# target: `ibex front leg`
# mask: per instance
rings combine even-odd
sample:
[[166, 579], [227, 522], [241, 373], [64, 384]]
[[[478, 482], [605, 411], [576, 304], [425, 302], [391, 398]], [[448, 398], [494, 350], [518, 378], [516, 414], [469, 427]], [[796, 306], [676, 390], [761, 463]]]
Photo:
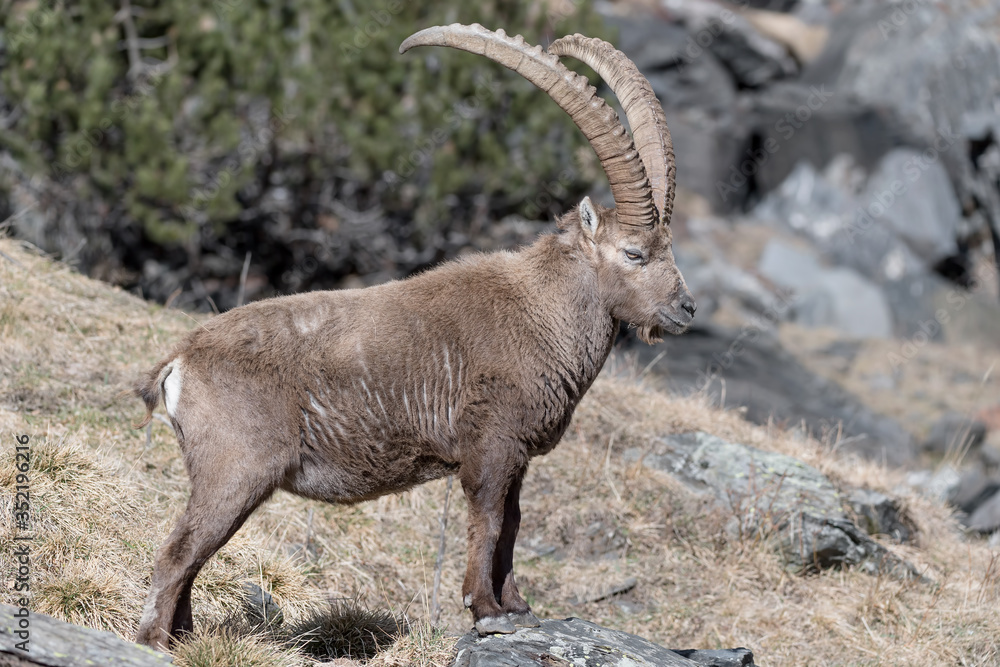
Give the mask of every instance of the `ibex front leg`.
[[521, 478], [517, 478], [508, 490], [505, 502], [503, 521], [499, 539], [494, 554], [492, 575], [494, 596], [499, 602], [503, 610], [515, 625], [525, 627], [537, 627], [541, 624], [531, 611], [529, 605], [520, 595], [513, 575], [513, 553], [520, 522], [519, 495], [521, 484]]
[[464, 604], [471, 609], [476, 627], [480, 634], [499, 633], [514, 633], [515, 627], [500, 603], [501, 595], [494, 589], [494, 565], [498, 546], [504, 525], [505, 507], [509, 491], [519, 486], [526, 467], [526, 458], [519, 443], [490, 443], [485, 445], [482, 460], [465, 462], [459, 474], [469, 505], [468, 542], [468, 564], [463, 586]]

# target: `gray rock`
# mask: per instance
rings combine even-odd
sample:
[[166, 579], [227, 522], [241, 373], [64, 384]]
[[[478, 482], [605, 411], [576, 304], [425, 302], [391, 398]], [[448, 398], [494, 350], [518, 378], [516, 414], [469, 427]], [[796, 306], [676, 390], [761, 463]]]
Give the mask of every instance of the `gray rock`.
[[737, 103], [721, 113], [707, 113], [701, 108], [678, 110], [670, 109], [667, 96], [663, 101], [667, 105], [677, 165], [678, 185], [706, 198], [717, 211], [734, 211], [742, 206], [750, 192], [750, 181], [738, 171], [740, 164], [750, 159], [746, 154], [746, 145], [749, 129], [743, 119], [747, 114]]
[[605, 18], [609, 25], [618, 29], [619, 37], [615, 45], [633, 61], [650, 83], [653, 90], [668, 109], [679, 110], [696, 108], [711, 115], [731, 111], [735, 105], [736, 90], [728, 71], [710, 54], [693, 55], [692, 47], [700, 51], [688, 30], [677, 23], [663, 20], [657, 16], [641, 15], [620, 16], [613, 13], [606, 13]]
[[622, 454], [626, 461], [640, 461], [647, 467], [667, 473], [683, 482], [694, 491], [714, 496], [717, 503], [732, 510], [735, 516], [737, 537], [756, 536], [773, 539], [788, 568], [794, 571], [805, 572], [837, 566], [854, 566], [873, 573], [880, 572], [906, 578], [919, 576], [911, 565], [895, 556], [852, 523], [844, 509], [844, 499], [830, 481], [817, 470], [791, 457], [724, 440], [703, 432], [668, 435], [655, 439], [649, 452], [632, 447]]
[[24, 639], [17, 634], [21, 631], [20, 621], [24, 619], [19, 608], [0, 603], [0, 665], [43, 665], [47, 667], [75, 667], [97, 665], [112, 667], [159, 667], [172, 664], [173, 658], [150, 648], [125, 641], [113, 633], [86, 628], [61, 621], [46, 615], [29, 611], [30, 634], [27, 652], [19, 650], [17, 646]]
[[876, 285], [851, 269], [841, 267], [823, 271], [817, 283], [805, 289], [796, 307], [796, 320], [807, 326], [834, 328], [853, 338], [889, 338], [893, 332], [892, 316], [886, 296]]
[[983, 465], [989, 469], [995, 469], [1000, 468], [1000, 444], [987, 441], [979, 448], [979, 455]]
[[960, 483], [961, 477], [959, 472], [953, 467], [949, 465], [945, 465], [934, 471], [924, 470], [909, 473], [906, 477], [906, 485], [915, 489], [923, 495], [945, 502], [954, 495], [956, 489]]
[[968, 519], [968, 527], [972, 530], [982, 533], [991, 533], [995, 531], [1000, 531], [1000, 491], [998, 491], [978, 507]]
[[719, 651], [672, 651], [635, 635], [619, 631], [607, 629], [577, 618], [569, 618], [564, 620], [542, 619], [540, 628], [520, 628], [515, 634], [480, 636], [474, 631], [462, 637], [457, 644], [457, 654], [452, 667], [506, 667], [572, 665], [589, 667], [753, 667], [753, 653], [743, 648]]
[[798, 72], [798, 65], [783, 45], [761, 34], [746, 18], [719, 4], [705, 0], [666, 0], [665, 5], [672, 15], [680, 17], [693, 37], [692, 44], [697, 49], [705, 48], [723, 63], [740, 87], [755, 88], [774, 80], [790, 77]]
[[903, 512], [898, 502], [882, 493], [869, 489], [854, 489], [847, 496], [847, 501], [855, 516], [855, 522], [870, 535], [886, 535], [900, 543], [908, 541], [915, 531], [913, 523]]
[[[895, 209], [871, 205], [833, 182], [833, 173], [822, 174], [806, 163], [801, 163], [780, 187], [768, 194], [752, 212], [753, 218], [794, 232], [811, 242], [816, 251], [796, 250], [810, 258], [816, 255], [825, 262], [852, 269], [876, 285], [862, 283], [862, 292], [873, 296], [868, 300], [870, 312], [883, 313], [886, 307], [891, 315], [893, 334], [904, 338], [925, 337], [934, 340], [956, 337], [995, 346], [1000, 325], [1000, 306], [981, 295], [971, 295], [932, 272], [933, 266], [916, 254], [885, 217], [873, 217], [870, 212], [894, 214]], [[828, 296], [818, 295], [815, 299], [804, 298], [805, 320], [817, 319], [827, 325], [838, 318]], [[780, 272], [782, 257], [765, 255], [770, 270]], [[833, 279], [834, 295], [849, 291], [844, 280]], [[783, 284], [792, 285], [797, 267], [791, 264]], [[843, 313], [853, 308], [850, 302], [839, 306]], [[884, 321], [879, 319], [877, 330], [885, 331]], [[944, 319], [937, 321], [942, 311], [946, 314]], [[883, 295], [874, 295], [875, 286]], [[813, 270], [811, 278], [822, 274]]]
[[954, 412], [949, 412], [936, 421], [932, 426], [929, 433], [922, 443], [922, 448], [926, 451], [938, 454], [944, 454], [950, 452], [963, 452], [981, 445], [985, 437], [987, 428], [985, 424], [979, 421]]
[[948, 499], [951, 504], [965, 514], [967, 517], [992, 497], [996, 492], [1000, 491], [1000, 478], [988, 476], [978, 468], [973, 468], [964, 472], [961, 476], [958, 483], [951, 492]]
[[731, 209], [740, 205], [747, 195], [746, 182], [737, 188], [738, 194], [721, 198], [716, 183], [728, 180], [731, 166], [739, 162], [741, 153], [745, 150], [749, 127], [742, 121], [748, 114], [738, 101], [736, 86], [729, 72], [711, 52], [698, 45], [693, 34], [680, 24], [645, 14], [621, 16], [612, 11], [605, 11], [605, 18], [611, 26], [618, 28], [619, 38], [615, 45], [628, 56], [646, 77], [668, 114], [678, 168], [678, 185], [705, 197], [719, 209]]
[[753, 211], [753, 216], [761, 220], [780, 223], [812, 242], [827, 261], [833, 264], [852, 268], [878, 283], [926, 273], [927, 267], [888, 224], [881, 224], [867, 213], [852, 193], [845, 191], [806, 162], [801, 162], [775, 190], [767, 195]]
[[784, 318], [782, 311], [776, 310], [762, 316], [759, 325], [749, 325], [740, 330], [731, 330], [713, 326], [695, 326], [682, 336], [673, 336], [654, 346], [638, 345], [623, 348], [636, 355], [639, 367], [648, 367], [651, 379], [659, 379], [668, 390], [684, 394], [703, 392], [725, 408], [746, 407], [746, 419], [759, 424], [766, 424], [773, 419], [778, 423], [804, 424], [809, 431], [821, 439], [832, 433], [840, 434], [837, 448], [900, 467], [915, 460], [916, 450], [912, 437], [893, 419], [874, 413], [854, 396], [835, 383], [808, 370], [783, 348], [778, 340], [766, 332], [771, 322]]
[[[841, 152], [853, 155], [862, 167], [871, 172], [887, 152], [903, 146], [927, 153], [927, 164], [935, 163], [946, 170], [959, 200], [990, 210], [980, 168], [973, 160], [987, 145], [972, 136], [992, 126], [999, 115], [994, 105], [1000, 90], [1000, 40], [996, 40], [995, 19], [1000, 8], [994, 3], [979, 4], [965, 0], [955, 2], [855, 3], [837, 12], [830, 23], [830, 37], [822, 54], [794, 82], [780, 82], [754, 95], [751, 131], [765, 146], [770, 140], [779, 148], [754, 175], [754, 189], [764, 193], [778, 186], [802, 159], [822, 168]], [[810, 91], [827, 90], [824, 102], [815, 96], [809, 104]]]
[[780, 239], [771, 239], [765, 247], [758, 263], [758, 269], [762, 275], [780, 287], [791, 290], [800, 290], [817, 285], [821, 280], [824, 270], [821, 260], [812, 249], [794, 246]]
[[269, 626], [278, 626], [282, 624], [284, 619], [282, 610], [274, 601], [270, 593], [263, 591], [259, 585], [249, 581], [242, 584], [245, 593], [244, 602], [245, 613], [248, 619], [252, 624], [263, 624]]
[[862, 202], [876, 220], [889, 225], [929, 267], [957, 253], [957, 239], [961, 208], [946, 170], [938, 161], [927, 161], [922, 154], [912, 149], [895, 149], [886, 154], [870, 178]]

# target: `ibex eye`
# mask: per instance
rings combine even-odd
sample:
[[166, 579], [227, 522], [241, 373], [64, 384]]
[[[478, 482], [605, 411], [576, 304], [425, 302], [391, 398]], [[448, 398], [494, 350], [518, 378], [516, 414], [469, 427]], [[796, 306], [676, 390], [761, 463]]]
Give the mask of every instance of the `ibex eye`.
[[638, 261], [642, 260], [642, 253], [637, 251], [631, 250], [625, 250], [624, 252], [627, 258], [631, 261]]

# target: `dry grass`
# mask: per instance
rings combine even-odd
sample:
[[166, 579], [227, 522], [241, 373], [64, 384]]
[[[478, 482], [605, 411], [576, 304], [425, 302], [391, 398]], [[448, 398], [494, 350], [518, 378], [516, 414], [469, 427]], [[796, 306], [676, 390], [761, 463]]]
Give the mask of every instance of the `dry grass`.
[[[815, 442], [744, 422], [737, 413], [714, 410], [699, 398], [674, 399], [639, 386], [628, 359], [617, 358], [584, 400], [562, 445], [533, 464], [524, 486], [522, 530], [515, 555], [522, 588], [540, 616], [578, 616], [677, 648], [749, 646], [763, 665], [984, 665], [1000, 663], [1000, 557], [981, 540], [964, 538], [946, 508], [914, 494], [901, 496], [920, 531], [916, 544], [893, 548], [936, 582], [932, 585], [885, 580], [850, 571], [832, 571], [809, 577], [790, 576], [767, 546], [725, 530], [733, 513], [708, 505], [668, 478], [622, 461], [615, 453], [627, 447], [647, 447], [655, 435], [699, 429], [768, 450], [792, 454], [825, 472], [837, 483], [894, 490], [899, 476], [876, 465], [835, 456]], [[5, 443], [0, 465], [0, 550], [12, 549], [13, 434], [30, 434], [34, 457], [31, 480], [34, 525], [33, 610], [131, 637], [136, 628], [155, 550], [182, 509], [187, 493], [186, 475], [170, 429], [154, 420], [148, 447], [145, 434], [129, 427], [142, 411], [138, 401], [116, 402], [115, 395], [198, 321], [185, 314], [151, 305], [41, 258], [12, 241], [0, 240], [0, 429]], [[379, 646], [368, 666], [448, 665], [455, 635], [472, 625], [459, 597], [465, 557], [465, 502], [459, 494], [449, 523], [442, 586], [443, 612], [437, 629], [428, 624], [439, 511], [444, 494], [444, 480], [352, 508], [326, 505], [280, 494], [264, 506], [204, 570], [194, 592], [197, 635], [176, 654], [180, 665], [258, 664], [283, 665], [314, 664], [288, 644], [289, 628], [300, 628], [331, 600], [353, 600], [382, 619], [406, 619], [410, 632]], [[242, 582], [250, 580], [272, 593], [286, 616], [278, 634], [233, 624], [233, 612], [242, 608]], [[618, 598], [581, 604], [602, 584], [617, 582], [637, 577], [636, 589]], [[291, 555], [295, 544], [313, 544], [316, 556]], [[0, 573], [5, 585], [14, 577], [5, 558]], [[332, 664], [359, 664], [350, 657]]]

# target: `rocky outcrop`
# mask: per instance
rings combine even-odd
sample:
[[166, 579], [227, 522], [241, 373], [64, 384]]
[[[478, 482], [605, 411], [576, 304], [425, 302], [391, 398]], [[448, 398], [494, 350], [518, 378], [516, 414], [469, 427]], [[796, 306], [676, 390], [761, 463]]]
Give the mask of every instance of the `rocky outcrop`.
[[[86, 628], [67, 623], [42, 614], [29, 612], [26, 621], [18, 608], [0, 604], [0, 665], [17, 667], [35, 665], [50, 667], [82, 667], [99, 665], [103, 667], [158, 667], [172, 664], [172, 658], [149, 648], [124, 641], [113, 633]], [[25, 639], [19, 632], [28, 632], [28, 652], [21, 651], [16, 646]]]
[[464, 636], [458, 643], [456, 657], [452, 667], [514, 667], [572, 665], [583, 667], [754, 667], [753, 654], [745, 648], [725, 650], [670, 650], [635, 635], [605, 628], [577, 618], [569, 618], [564, 620], [542, 620], [540, 628], [523, 628], [511, 635], [493, 635], [482, 637], [474, 631]]
[[[886, 499], [858, 497], [856, 511], [849, 513], [851, 504], [829, 480], [816, 469], [788, 456], [726, 441], [703, 431], [664, 436], [655, 440], [647, 450], [632, 447], [623, 453], [625, 461], [634, 461], [675, 477], [695, 492], [713, 496], [717, 503], [733, 513], [729, 529], [738, 539], [759, 537], [774, 542], [789, 569], [804, 573], [831, 567], [853, 566], [872, 573], [883, 573], [905, 578], [919, 578], [917, 570], [871, 538], [865, 529], [902, 534], [893, 524], [899, 524], [899, 508]], [[889, 520], [886, 503], [896, 512], [896, 522]], [[852, 513], [866, 517], [860, 528], [855, 522]]]

